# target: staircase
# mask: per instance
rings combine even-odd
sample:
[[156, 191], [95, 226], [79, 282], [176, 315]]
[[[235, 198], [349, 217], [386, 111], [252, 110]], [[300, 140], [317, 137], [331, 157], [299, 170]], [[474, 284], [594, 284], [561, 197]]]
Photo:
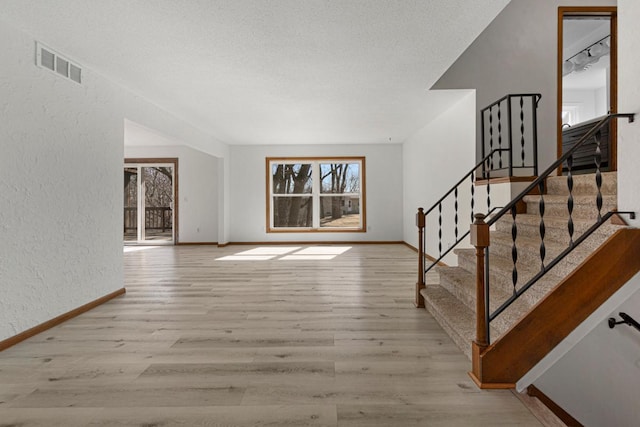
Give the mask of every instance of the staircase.
[[[426, 287], [420, 291], [425, 301], [425, 307], [435, 318], [468, 358], [472, 359], [472, 342], [475, 338], [476, 318], [476, 258], [475, 249], [455, 249], [458, 260], [458, 267], [437, 267], [436, 272], [429, 273]], [[602, 226], [544, 276], [527, 292], [491, 323], [491, 339], [494, 343], [547, 294], [555, 287], [622, 225], [612, 225], [610, 221]], [[512, 279], [513, 218], [506, 214], [496, 224], [490, 235], [490, 307], [492, 312], [515, 292]], [[541, 260], [540, 251], [541, 244], [539, 203], [541, 195], [529, 195], [524, 198], [527, 213], [519, 213], [516, 218], [517, 289], [540, 271]], [[569, 219], [567, 204], [568, 188], [566, 175], [547, 178], [544, 199], [544, 222], [546, 231], [544, 239], [545, 260], [549, 261], [566, 248], [570, 238], [567, 224]], [[596, 195], [597, 191], [594, 174], [573, 176], [573, 194], [574, 208], [571, 216], [574, 226], [573, 240], [580, 236], [597, 219]], [[601, 214], [616, 209], [617, 176], [615, 172], [602, 173], [603, 180], [601, 190], [603, 202]]]

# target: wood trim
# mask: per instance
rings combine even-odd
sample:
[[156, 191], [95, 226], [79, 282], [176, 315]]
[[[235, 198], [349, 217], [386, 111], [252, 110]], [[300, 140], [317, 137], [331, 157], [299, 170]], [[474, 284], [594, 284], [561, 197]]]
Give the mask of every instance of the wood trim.
[[[311, 156], [309, 157], [265, 157], [265, 170], [266, 174], [265, 179], [265, 192], [266, 198], [265, 209], [266, 225], [265, 229], [267, 233], [363, 233], [367, 233], [366, 210], [366, 156]], [[270, 163], [274, 161], [302, 162], [309, 161], [321, 161], [323, 160], [334, 161], [347, 160], [359, 161], [361, 166], [360, 174], [361, 178], [360, 182], [361, 216], [361, 227], [357, 228], [345, 228], [341, 229], [337, 228], [306, 228], [298, 230], [296, 229], [280, 229], [271, 227], [270, 218], [271, 195], [270, 180], [271, 176]]]
[[[563, 59], [563, 21], [566, 8], [562, 7], [558, 7], [557, 26], [557, 58], [556, 77], [557, 83], [556, 104], [556, 159], [559, 159], [562, 155], [562, 90], [563, 86], [562, 83], [563, 73], [562, 69]], [[556, 172], [558, 176], [562, 175], [562, 165], [559, 165]]]
[[[612, 114], [617, 112], [618, 83], [617, 38], [617, 7], [613, 6], [597, 6], [593, 7], [581, 6], [573, 6], [569, 7], [561, 6], [558, 9], [557, 58], [557, 108], [556, 112], [557, 120], [557, 158], [562, 157], [562, 119], [561, 115], [562, 107], [562, 76], [563, 54], [563, 20], [564, 16], [608, 16], [611, 18], [610, 73], [610, 104], [609, 109]], [[613, 119], [610, 123], [610, 171], [617, 171], [617, 121]], [[557, 168], [557, 175], [562, 175], [562, 164]]]
[[476, 179], [475, 184], [477, 186], [483, 186], [489, 184], [493, 185], [496, 184], [508, 183], [525, 182], [532, 182], [539, 177], [535, 176], [526, 176], [521, 177], [517, 176], [510, 177], [499, 177], [487, 179]]
[[638, 272], [640, 268], [640, 229], [627, 228], [618, 230], [569, 275], [562, 281], [526, 315], [499, 339], [488, 347], [479, 357], [481, 366], [479, 380], [482, 384], [505, 383], [515, 383], [545, 356], [582, 322]]
[[538, 399], [542, 403], [561, 420], [565, 424], [570, 427], [583, 427], [583, 425], [557, 404], [539, 389], [534, 385], [530, 385], [527, 389], [527, 394]]
[[494, 390], [503, 389], [515, 389], [515, 383], [483, 383], [471, 370], [468, 373], [469, 376], [479, 389], [484, 389]]
[[366, 233], [366, 227], [361, 228], [350, 228], [338, 229], [310, 228], [306, 228], [298, 230], [294, 229], [278, 229], [270, 228], [267, 232], [271, 234], [280, 234], [284, 233], [288, 234], [295, 233], [305, 234], [310, 233]]
[[[609, 109], [611, 113], [618, 113], [618, 36], [617, 13], [617, 8], [613, 8], [611, 15], [611, 27], [610, 50], [610, 104]], [[618, 125], [617, 120], [612, 120], [610, 123], [609, 137], [611, 142], [609, 149], [610, 165], [610, 171], [617, 171], [617, 133]]]
[[126, 293], [126, 288], [122, 288], [88, 303], [29, 329], [21, 333], [0, 342], [0, 352], [44, 331], [45, 331], [66, 321], [90, 310], [116, 297]]
[[[412, 245], [404, 241], [400, 242], [412, 250], [417, 253], [419, 252], [417, 248], [416, 248]], [[433, 262], [436, 262], [436, 258], [435, 258], [430, 255], [426, 253], [425, 254], [425, 258]], [[448, 264], [445, 263], [441, 261], [440, 261], [436, 263], [438, 264], [438, 266], [448, 267]], [[392, 242], [395, 243], [397, 242]]]
[[125, 158], [123, 163], [127, 164], [130, 163], [135, 164], [158, 163], [172, 163], [174, 167], [174, 210], [174, 225], [173, 223], [174, 236], [173, 245], [178, 244], [179, 240], [179, 158], [172, 157], [170, 158]]

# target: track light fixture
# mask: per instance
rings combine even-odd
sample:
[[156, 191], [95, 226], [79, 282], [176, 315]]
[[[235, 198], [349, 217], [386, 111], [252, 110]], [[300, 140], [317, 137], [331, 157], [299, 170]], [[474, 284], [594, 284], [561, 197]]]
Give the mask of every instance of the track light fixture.
[[593, 64], [598, 62], [601, 57], [610, 53], [610, 36], [606, 36], [564, 61], [563, 66], [563, 77], [573, 72], [579, 72], [584, 71], [589, 68]]

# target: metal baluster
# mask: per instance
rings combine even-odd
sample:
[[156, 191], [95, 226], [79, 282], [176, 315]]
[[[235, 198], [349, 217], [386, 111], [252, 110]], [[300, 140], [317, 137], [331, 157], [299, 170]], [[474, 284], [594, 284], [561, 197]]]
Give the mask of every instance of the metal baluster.
[[[493, 107], [489, 107], [489, 135], [490, 133], [489, 141], [490, 145], [489, 150], [490, 154], [493, 150], [493, 145], [494, 141], [493, 136]], [[490, 174], [490, 170], [488, 168], [485, 177], [487, 180]]]
[[491, 175], [490, 170], [492, 165], [491, 164], [491, 156], [486, 160], [487, 166], [487, 177], [486, 175], [487, 181], [487, 215], [491, 209]]
[[458, 239], [458, 188], [456, 187], [454, 191], [454, 219], [455, 229], [454, 231], [455, 239], [456, 243]]
[[546, 232], [546, 229], [544, 221], [545, 205], [543, 193], [544, 191], [544, 183], [542, 180], [539, 184], [539, 190], [540, 194], [539, 207], [540, 218], [539, 231], [541, 239], [540, 248], [539, 250], [541, 262], [541, 271], [545, 271], [545, 266], [544, 262], [546, 254], [546, 249], [544, 240]]
[[597, 131], [594, 138], [596, 143], [595, 156], [594, 156], [596, 168], [596, 175], [595, 175], [597, 190], [596, 203], [598, 211], [597, 220], [599, 223], [603, 219], [601, 214], [603, 203], [603, 199], [601, 191], [602, 184], [601, 163], [602, 158], [600, 145], [601, 143], [601, 132]]
[[474, 172], [472, 171], [470, 175], [471, 183], [471, 220], [472, 224], [475, 218], [474, 215], [474, 197], [475, 193], [474, 178]]
[[[502, 133], [501, 112], [501, 103], [498, 103], [497, 107], [498, 109], [497, 113], [498, 123], [498, 148], [502, 150]], [[498, 161], [499, 169], [502, 169], [502, 153], [500, 150], [499, 155], [499, 159]]]
[[442, 256], [442, 203], [438, 203], [439, 219], [438, 218], [439, 225], [439, 234], [438, 232], [439, 240], [439, 256]]
[[570, 155], [567, 159], [567, 183], [569, 194], [567, 202], [568, 212], [568, 220], [569, 246], [573, 247], [574, 243], [573, 239], [574, 229], [574, 225], [572, 215], [573, 210], [574, 206], [574, 202], [572, 190], [573, 190], [573, 178], [572, 173], [573, 155]]
[[522, 167], [526, 166], [525, 165], [525, 143], [524, 132], [525, 128], [524, 123], [524, 107], [523, 109], [524, 102], [523, 98], [521, 95], [519, 103], [520, 107], [520, 118], [521, 124], [520, 128], [521, 134], [521, 153]]
[[488, 160], [487, 160], [489, 164], [487, 176], [487, 214], [488, 214], [491, 208], [490, 189], [490, 170], [491, 170], [493, 166], [493, 162], [492, 160], [493, 156], [494, 155], [490, 156]]
[[511, 208], [512, 222], [512, 227], [511, 231], [512, 237], [512, 254], [513, 268], [512, 273], [513, 293], [516, 294], [516, 289], [518, 278], [517, 264], [518, 256], [518, 252], [516, 242], [517, 236], [516, 209], [515, 205]]

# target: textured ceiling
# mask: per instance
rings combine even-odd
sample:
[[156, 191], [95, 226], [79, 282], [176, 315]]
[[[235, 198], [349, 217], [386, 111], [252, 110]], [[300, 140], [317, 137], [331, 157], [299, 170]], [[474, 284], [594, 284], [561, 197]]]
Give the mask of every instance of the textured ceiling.
[[0, 0], [0, 18], [71, 58], [119, 83], [224, 142], [234, 144], [376, 143], [402, 141], [425, 124], [437, 113], [442, 97], [426, 91], [510, 0], [61, 0]]

